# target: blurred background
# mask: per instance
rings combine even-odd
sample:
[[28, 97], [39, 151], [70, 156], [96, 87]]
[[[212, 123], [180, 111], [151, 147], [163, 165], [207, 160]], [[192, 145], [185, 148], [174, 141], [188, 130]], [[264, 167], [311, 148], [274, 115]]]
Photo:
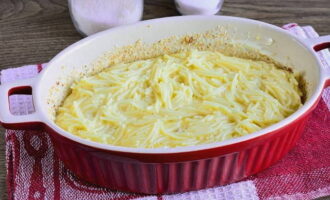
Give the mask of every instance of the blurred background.
[[[25, 64], [46, 62], [62, 49], [83, 37], [75, 30], [71, 20], [67, 0], [0, 0], [0, 68], [14, 66], [19, 66]], [[304, 25], [311, 25], [322, 35], [330, 32], [330, 0], [278, 0], [274, 1], [258, 0], [225, 0], [219, 14], [251, 18], [263, 21], [277, 25], [282, 25], [291, 22], [295, 22]], [[163, 17], [180, 15], [176, 9], [174, 4], [174, 0], [145, 0], [144, 4], [143, 19], [149, 19]]]

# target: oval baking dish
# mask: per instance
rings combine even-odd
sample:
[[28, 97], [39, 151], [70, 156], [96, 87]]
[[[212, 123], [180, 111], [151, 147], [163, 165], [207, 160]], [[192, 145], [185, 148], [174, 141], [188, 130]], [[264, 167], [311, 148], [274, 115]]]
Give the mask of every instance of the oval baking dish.
[[[150, 20], [131, 25], [111, 29], [86, 38], [68, 47], [51, 60], [46, 68], [36, 78], [23, 80], [12, 83], [0, 85], [0, 122], [4, 127], [12, 129], [31, 129], [35, 128], [44, 129], [48, 132], [52, 140], [56, 154], [70, 170], [83, 179], [95, 184], [118, 190], [150, 194], [183, 192], [232, 183], [250, 175], [254, 174], [268, 167], [283, 157], [293, 146], [302, 133], [307, 119], [319, 101], [323, 88], [330, 85], [330, 70], [323, 69], [315, 51], [330, 47], [330, 36], [325, 36], [313, 39], [299, 39], [278, 27], [258, 21], [241, 18], [221, 16], [185, 16]], [[303, 74], [307, 93], [305, 104], [289, 117], [264, 129], [245, 136], [216, 143], [185, 147], [148, 149], [123, 147], [101, 144], [80, 138], [61, 129], [53, 122], [54, 108], [59, 105], [65, 94], [66, 89], [71, 82], [86, 73], [90, 73], [99, 67], [109, 65], [109, 59], [99, 59], [101, 55], [105, 55], [117, 48], [133, 44], [139, 45], [138, 40], [146, 44], [152, 44], [165, 38], [174, 37], [163, 41], [170, 43], [174, 41], [176, 36], [183, 36], [189, 34], [201, 34], [220, 27], [221, 32], [220, 36], [230, 35], [236, 40], [254, 47], [274, 59], [286, 65]], [[36, 112], [22, 116], [15, 116], [10, 113], [8, 96], [17, 93], [25, 93], [31, 91]], [[134, 57], [127, 48], [121, 52], [123, 57]], [[195, 38], [189, 37], [185, 39], [188, 46]]]

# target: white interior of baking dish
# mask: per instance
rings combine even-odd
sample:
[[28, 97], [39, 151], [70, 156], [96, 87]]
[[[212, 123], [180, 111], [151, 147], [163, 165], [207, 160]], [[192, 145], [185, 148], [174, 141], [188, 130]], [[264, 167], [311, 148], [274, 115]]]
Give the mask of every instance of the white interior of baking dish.
[[[105, 149], [122, 151], [147, 153], [160, 153], [194, 151], [194, 150], [203, 149], [235, 143], [265, 134], [289, 123], [294, 120], [310, 108], [316, 100], [322, 89], [320, 82], [320, 73], [319, 62], [316, 58], [314, 52], [300, 40], [296, 38], [280, 28], [261, 22], [240, 18], [220, 16], [188, 16], [184, 17], [173, 17], [146, 21], [132, 25], [115, 28], [105, 31], [84, 39], [74, 44], [67, 48], [59, 54], [49, 63], [47, 68], [43, 71], [34, 89], [34, 97], [36, 108], [42, 116], [42, 121], [62, 135], [73, 140], [87, 145]], [[291, 116], [280, 122], [257, 132], [238, 138], [231, 139], [226, 141], [189, 147], [181, 147], [166, 149], [162, 148], [156, 149], [130, 148], [101, 144], [83, 139], [64, 131], [53, 122], [51, 112], [54, 108], [63, 99], [64, 89], [68, 87], [74, 79], [78, 79], [84, 74], [91, 72], [92, 68], [99, 70], [109, 65], [110, 60], [104, 55], [111, 55], [108, 53], [120, 47], [130, 45], [140, 41], [146, 44], [151, 44], [168, 37], [175, 36], [184, 36], [199, 33], [203, 33], [217, 29], [224, 34], [218, 37], [227, 36], [240, 43], [247, 44], [285, 65], [290, 67], [296, 72], [302, 73], [307, 83], [307, 100], [303, 106]], [[122, 54], [129, 53], [123, 49]]]

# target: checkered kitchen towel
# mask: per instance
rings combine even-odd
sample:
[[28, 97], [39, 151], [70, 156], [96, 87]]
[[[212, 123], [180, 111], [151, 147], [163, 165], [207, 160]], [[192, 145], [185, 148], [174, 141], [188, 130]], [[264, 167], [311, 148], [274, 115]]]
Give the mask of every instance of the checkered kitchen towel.
[[[62, 163], [54, 154], [53, 147], [47, 134], [42, 132], [6, 130], [6, 154], [8, 195], [10, 200], [41, 199], [99, 199], [115, 199], [119, 200], [140, 199], [148, 200], [155, 199], [193, 199], [197, 200], [244, 199], [310, 199], [330, 195], [330, 91], [330, 87], [323, 92], [323, 97], [307, 124], [307, 128], [296, 146], [279, 162], [266, 170], [244, 180], [230, 185], [179, 194], [155, 196], [149, 196], [119, 192], [95, 186], [80, 180], [64, 167]], [[1, 83], [32, 77], [38, 74], [45, 65], [29, 65], [21, 67], [1, 71]], [[24, 114], [33, 112], [33, 107], [30, 95], [14, 95], [10, 97], [12, 111], [16, 114]], [[289, 24], [283, 27], [296, 36], [306, 38], [319, 36], [311, 26], [301, 27], [295, 24]], [[319, 53], [320, 58], [324, 67], [330, 67], [330, 55], [327, 50]]]

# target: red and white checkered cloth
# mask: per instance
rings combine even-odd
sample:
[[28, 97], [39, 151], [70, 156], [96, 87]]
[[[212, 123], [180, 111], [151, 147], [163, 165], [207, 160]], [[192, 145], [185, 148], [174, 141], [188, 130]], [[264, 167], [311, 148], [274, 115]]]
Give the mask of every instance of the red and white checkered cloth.
[[[6, 155], [8, 196], [10, 200], [40, 199], [85, 199], [111, 199], [122, 200], [137, 199], [141, 200], [164, 199], [170, 199], [174, 200], [181, 199], [209, 200], [232, 199], [246, 199], [310, 199], [330, 195], [330, 87], [323, 92], [323, 97], [310, 119], [306, 129], [298, 143], [289, 154], [276, 164], [260, 173], [244, 180], [230, 185], [179, 194], [155, 196], [149, 196], [119, 192], [95, 186], [80, 180], [64, 167], [62, 163], [54, 153], [53, 148], [47, 133], [34, 131], [22, 131], [6, 130]], [[46, 65], [29, 65], [21, 67], [1, 71], [1, 83], [8, 82], [35, 76]], [[14, 95], [9, 98], [12, 111], [16, 114], [26, 114], [34, 111], [30, 95]], [[282, 27], [297, 36], [305, 38], [318, 36], [311, 26], [301, 27], [295, 24], [289, 24]], [[318, 53], [324, 67], [330, 68], [330, 55], [327, 50]]]

